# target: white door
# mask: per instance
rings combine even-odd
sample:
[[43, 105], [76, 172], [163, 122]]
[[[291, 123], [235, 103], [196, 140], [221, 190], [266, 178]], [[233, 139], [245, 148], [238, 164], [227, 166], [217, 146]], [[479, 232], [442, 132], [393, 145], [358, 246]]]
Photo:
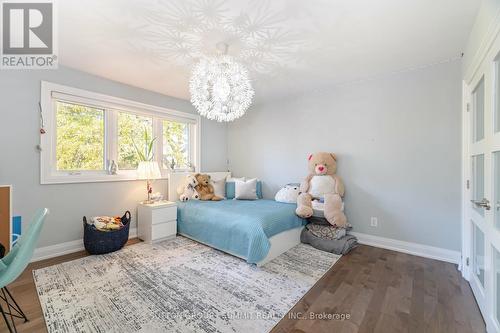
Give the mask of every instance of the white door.
[[465, 175], [467, 180], [464, 191], [464, 238], [463, 261], [464, 275], [469, 281], [486, 323], [489, 332], [500, 332], [500, 178], [500, 37], [492, 43], [491, 48], [468, 81], [464, 83], [464, 95], [466, 106], [464, 132], [464, 138], [466, 159], [465, 164]]

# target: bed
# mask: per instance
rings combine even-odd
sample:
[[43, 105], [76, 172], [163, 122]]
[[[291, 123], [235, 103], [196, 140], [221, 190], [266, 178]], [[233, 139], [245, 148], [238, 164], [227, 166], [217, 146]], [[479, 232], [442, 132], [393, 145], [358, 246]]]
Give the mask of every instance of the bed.
[[[186, 177], [187, 173], [176, 173], [169, 176], [169, 200], [178, 202], [178, 233], [182, 235], [215, 248], [246, 260], [247, 262], [262, 265], [300, 243], [300, 234], [306, 222], [295, 214], [296, 205], [277, 202], [273, 200], [225, 200], [216, 202], [191, 200], [186, 202], [179, 202], [176, 190], [178, 186]], [[223, 172], [209, 173], [213, 179], [219, 179], [227, 177], [231, 173]]]

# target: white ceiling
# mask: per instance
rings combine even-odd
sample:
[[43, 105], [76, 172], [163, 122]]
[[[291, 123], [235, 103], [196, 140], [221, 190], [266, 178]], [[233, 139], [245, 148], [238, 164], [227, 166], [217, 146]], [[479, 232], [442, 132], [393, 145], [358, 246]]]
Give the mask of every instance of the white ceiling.
[[230, 44], [229, 53], [249, 67], [258, 102], [330, 84], [343, 83], [443, 61], [459, 57], [464, 48], [481, 0], [212, 0], [211, 0], [58, 0], [59, 34], [59, 58], [61, 64], [114, 80], [183, 99], [189, 99], [188, 84], [191, 65], [203, 54], [214, 54], [216, 42], [224, 41]]

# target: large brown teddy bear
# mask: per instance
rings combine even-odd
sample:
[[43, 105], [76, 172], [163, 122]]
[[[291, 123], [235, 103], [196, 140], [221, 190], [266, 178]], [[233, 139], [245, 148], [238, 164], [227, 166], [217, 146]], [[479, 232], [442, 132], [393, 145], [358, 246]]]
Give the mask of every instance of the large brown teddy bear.
[[219, 201], [223, 199], [224, 198], [219, 197], [214, 194], [214, 190], [213, 185], [210, 184], [210, 175], [206, 174], [201, 174], [197, 173], [199, 174], [195, 174], [195, 177], [198, 182], [198, 184], [195, 188], [199, 195], [199, 199], [201, 200], [208, 201]]
[[297, 205], [296, 214], [303, 218], [308, 218], [313, 215], [312, 200], [317, 200], [324, 199], [324, 215], [327, 221], [331, 224], [340, 227], [344, 227], [347, 222], [346, 217], [342, 210], [342, 198], [344, 195], [344, 186], [340, 177], [336, 175], [336, 156], [331, 153], [321, 152], [310, 155], [308, 159], [309, 174], [301, 184], [300, 189], [300, 193], [297, 200]]

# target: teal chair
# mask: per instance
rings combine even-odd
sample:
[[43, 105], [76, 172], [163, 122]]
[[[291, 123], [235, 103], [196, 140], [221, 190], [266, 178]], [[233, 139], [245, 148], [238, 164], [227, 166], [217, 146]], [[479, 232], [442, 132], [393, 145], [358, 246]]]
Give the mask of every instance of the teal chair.
[[[25, 233], [19, 238], [17, 242], [8, 254], [0, 260], [0, 283], [1, 293], [0, 298], [7, 304], [7, 311], [5, 311], [0, 303], [0, 310], [7, 326], [10, 332], [17, 332], [14, 320], [14, 318], [22, 318], [26, 322], [28, 319], [8, 290], [6, 286], [18, 278], [29, 264], [33, 255], [45, 218], [48, 213], [48, 209], [44, 208], [37, 211], [33, 219]], [[7, 317], [10, 316], [10, 323]]]

